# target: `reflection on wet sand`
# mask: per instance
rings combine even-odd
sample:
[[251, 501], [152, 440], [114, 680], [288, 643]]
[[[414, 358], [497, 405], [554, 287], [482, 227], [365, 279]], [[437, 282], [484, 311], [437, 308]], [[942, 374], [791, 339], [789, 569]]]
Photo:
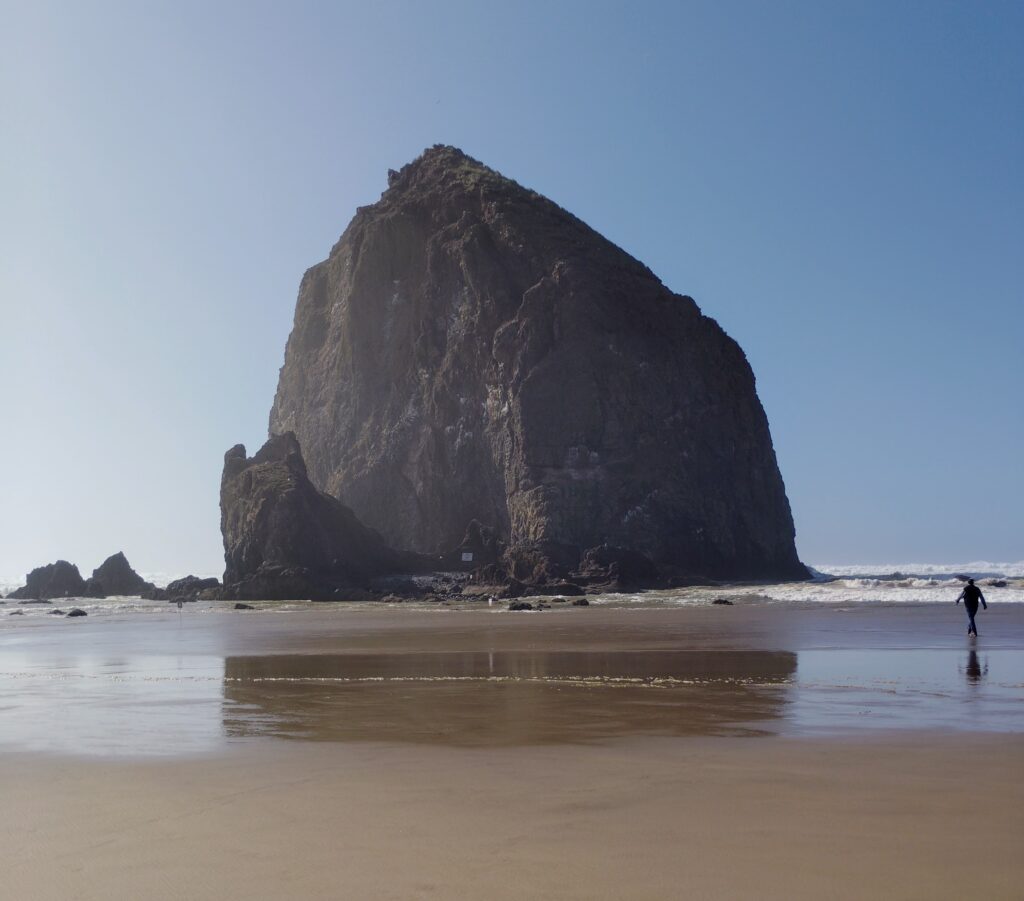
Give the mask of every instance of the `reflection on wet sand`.
[[402, 741], [474, 746], [592, 741], [626, 735], [751, 734], [773, 730], [771, 724], [784, 716], [785, 687], [796, 673], [796, 654], [771, 651], [590, 652], [503, 651], [499, 652], [320, 655], [278, 655], [226, 658], [224, 673], [224, 728], [230, 737], [268, 736], [329, 741]]
[[988, 666], [987, 659], [983, 667], [980, 662], [976, 651], [972, 650], [969, 653], [965, 671], [968, 682], [974, 684], [978, 683], [988, 674]]

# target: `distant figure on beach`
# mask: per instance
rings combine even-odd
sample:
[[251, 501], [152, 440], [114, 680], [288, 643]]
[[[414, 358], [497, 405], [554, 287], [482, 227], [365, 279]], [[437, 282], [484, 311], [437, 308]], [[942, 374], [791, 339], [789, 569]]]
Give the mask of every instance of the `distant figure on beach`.
[[975, 616], [978, 610], [978, 605], [980, 600], [982, 608], [987, 610], [987, 604], [981, 591], [975, 584], [973, 579], [968, 579], [962, 591], [956, 600], [957, 605], [963, 599], [969, 620], [968, 635], [978, 636], [975, 622]]

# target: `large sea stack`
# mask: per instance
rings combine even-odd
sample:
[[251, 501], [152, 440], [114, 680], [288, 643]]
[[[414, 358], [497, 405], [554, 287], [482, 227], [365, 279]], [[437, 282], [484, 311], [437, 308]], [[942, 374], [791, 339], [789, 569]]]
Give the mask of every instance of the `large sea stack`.
[[669, 291], [649, 269], [554, 203], [448, 146], [436, 146], [389, 178], [389, 186], [377, 203], [360, 208], [327, 259], [304, 274], [270, 422], [270, 434], [295, 433], [313, 485], [338, 499], [394, 546], [436, 555], [458, 546], [472, 521], [492, 530], [507, 544], [507, 572], [521, 579], [563, 575], [575, 570], [653, 562], [661, 573], [716, 579], [806, 578], [795, 551], [792, 517], [751, 369], [740, 347], [689, 298]]

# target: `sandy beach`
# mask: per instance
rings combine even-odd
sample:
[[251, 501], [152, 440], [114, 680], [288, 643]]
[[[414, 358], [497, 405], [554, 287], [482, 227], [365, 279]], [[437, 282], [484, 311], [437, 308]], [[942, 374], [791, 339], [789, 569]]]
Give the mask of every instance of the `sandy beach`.
[[386, 745], [298, 745], [224, 757], [157, 764], [5, 759], [4, 840], [8, 897], [42, 899], [482, 898], [889, 898], [1018, 897], [1024, 870], [1019, 851], [1024, 793], [1020, 772], [1024, 743], [1017, 737], [954, 738], [929, 734], [882, 741], [753, 740], [627, 741], [597, 748], [558, 746], [479, 750]]
[[2, 839], [8, 860], [6, 890], [11, 898], [680, 898], [1018, 897], [1024, 869], [1017, 846], [1024, 822], [1024, 669], [1024, 612], [1019, 604], [993, 605], [973, 646], [960, 634], [961, 620], [953, 605], [749, 605], [729, 607], [556, 609], [539, 614], [346, 606], [154, 615], [23, 622], [0, 631]]

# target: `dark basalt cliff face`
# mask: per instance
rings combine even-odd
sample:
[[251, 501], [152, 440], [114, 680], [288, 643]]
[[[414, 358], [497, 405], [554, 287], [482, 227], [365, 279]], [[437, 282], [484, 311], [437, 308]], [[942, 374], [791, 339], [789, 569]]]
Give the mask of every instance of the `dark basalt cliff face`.
[[[329, 257], [304, 275], [270, 422], [270, 434], [296, 433], [314, 485], [342, 502], [394, 546], [435, 554], [458, 546], [472, 520], [494, 531], [508, 547], [508, 570], [520, 577], [623, 561], [636, 570], [639, 553], [665, 571], [701, 578], [806, 578], [795, 551], [793, 521], [751, 370], [740, 347], [688, 297], [673, 294], [647, 268], [563, 209], [450, 147], [437, 146], [389, 177], [389, 188], [375, 205], [360, 208]], [[295, 517], [296, 537], [311, 528]]]
[[226, 452], [221, 487], [221, 522], [225, 551], [224, 598], [232, 599], [310, 598], [317, 601], [348, 597], [350, 589], [363, 587], [375, 575], [424, 567], [417, 555], [398, 552], [388, 547], [379, 534], [361, 524], [345, 505], [316, 489], [307, 477], [306, 467], [294, 434], [287, 433], [271, 438], [253, 458], [247, 458], [244, 446], [238, 445]]

